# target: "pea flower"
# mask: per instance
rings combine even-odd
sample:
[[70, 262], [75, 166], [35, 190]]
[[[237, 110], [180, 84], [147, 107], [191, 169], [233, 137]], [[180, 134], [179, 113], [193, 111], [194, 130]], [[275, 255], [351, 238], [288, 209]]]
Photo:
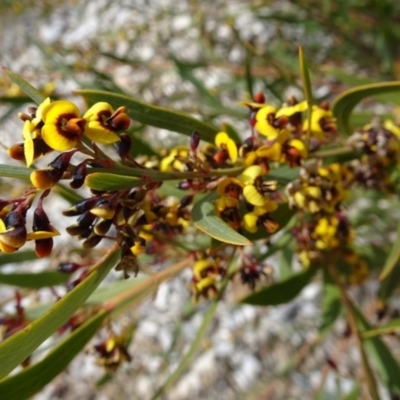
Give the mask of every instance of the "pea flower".
[[278, 206], [276, 202], [274, 201], [267, 200], [263, 206], [255, 206], [253, 211], [244, 215], [243, 220], [244, 227], [248, 232], [253, 233], [257, 232], [259, 226], [264, 226], [265, 230], [269, 233], [274, 233], [278, 229], [279, 225], [277, 222], [270, 218], [270, 213], [276, 210]]
[[312, 107], [311, 122], [308, 119], [304, 121], [303, 126], [303, 131], [307, 132], [310, 125], [311, 135], [318, 139], [322, 140], [326, 139], [326, 133], [331, 132], [336, 132], [337, 128], [335, 120], [331, 111], [321, 107], [315, 105]]
[[243, 185], [238, 179], [231, 177], [226, 177], [219, 182], [217, 188], [217, 192], [219, 196], [225, 196], [232, 197], [238, 199], [243, 189]]
[[264, 107], [260, 108], [257, 112], [255, 117], [256, 121], [255, 127], [258, 132], [263, 135], [267, 137], [268, 140], [274, 140], [279, 136], [279, 131], [274, 125], [275, 116], [276, 112], [276, 108], [270, 105], [265, 105]]
[[87, 122], [84, 133], [91, 141], [107, 144], [115, 143], [120, 140], [118, 135], [114, 132], [123, 130], [128, 128], [130, 124], [130, 118], [125, 112], [125, 107], [120, 107], [114, 111], [111, 105], [105, 102], [98, 102], [86, 111], [83, 117]]
[[79, 143], [84, 132], [86, 120], [80, 117], [80, 112], [77, 106], [72, 102], [65, 100], [59, 100], [45, 106], [42, 112], [42, 117], [44, 124], [41, 131], [42, 138], [50, 148], [59, 151], [66, 151], [76, 147]]
[[241, 181], [244, 185], [243, 194], [246, 200], [252, 205], [261, 207], [265, 205], [269, 201], [264, 195], [265, 192], [275, 191], [277, 182], [275, 181], [263, 181], [262, 174], [263, 176], [263, 171], [261, 167], [257, 165], [254, 165], [247, 168], [240, 177]]
[[228, 157], [234, 164], [238, 157], [238, 152], [236, 144], [229, 136], [226, 132], [219, 132], [215, 138], [215, 143], [217, 147], [222, 149], [222, 152], [217, 152], [214, 158], [216, 162], [224, 163]]
[[217, 216], [229, 225], [235, 230], [238, 230], [241, 224], [240, 219], [238, 205], [238, 199], [231, 197], [224, 196], [217, 199], [215, 203], [215, 209]]

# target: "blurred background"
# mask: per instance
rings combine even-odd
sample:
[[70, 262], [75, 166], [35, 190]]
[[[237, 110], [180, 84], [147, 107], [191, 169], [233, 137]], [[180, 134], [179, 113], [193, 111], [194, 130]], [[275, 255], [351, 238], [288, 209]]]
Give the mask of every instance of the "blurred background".
[[[248, 136], [247, 110], [237, 104], [261, 90], [269, 103], [280, 105], [290, 94], [302, 99], [302, 85], [299, 77], [298, 46], [302, 45], [310, 67], [315, 99], [329, 101], [346, 88], [366, 83], [400, 79], [400, 2], [387, 0], [364, 0], [332, 1], [328, 0], [274, 1], [117, 0], [25, 1], [1, 0], [0, 5], [0, 63], [18, 74], [53, 98], [74, 98], [71, 92], [79, 88], [93, 88], [122, 93], [152, 104], [186, 112], [219, 126], [228, 121], [244, 137]], [[320, 288], [316, 282], [307, 288], [297, 300], [288, 305], [267, 309], [235, 305], [235, 293], [232, 289], [225, 302], [220, 305], [207, 340], [202, 345], [200, 354], [181, 378], [162, 398], [169, 399], [338, 399], [351, 394], [354, 387], [354, 370], [358, 368], [358, 356], [347, 340], [345, 323], [339, 321], [322, 348], [318, 342]], [[148, 399], [175, 368], [202, 321], [207, 305], [192, 306], [186, 285], [191, 275], [183, 273], [179, 278], [161, 286], [154, 297], [124, 318], [135, 321], [136, 329], [130, 348], [133, 361], [125, 365], [113, 376], [105, 375], [90, 353], [81, 357], [34, 399]], [[367, 195], [354, 209], [352, 217], [365, 237], [379, 244], [396, 228], [398, 215], [391, 211], [390, 200]], [[4, 148], [20, 139], [22, 126], [15, 114], [31, 102], [5, 75], [0, 75], [0, 142]], [[173, 134], [136, 124], [135, 129], [137, 151], [149, 145], [145, 138], [156, 134], [153, 152], [180, 139]], [[360, 125], [369, 121], [371, 114], [387, 112], [387, 105], [365, 102], [357, 117]], [[368, 285], [357, 293], [361, 302], [368, 298]], [[364, 213], [375, 205], [372, 224]], [[292, 263], [283, 254], [275, 263]], [[339, 368], [333, 360], [342, 360]], [[2, 149], [1, 160], [7, 159]]]

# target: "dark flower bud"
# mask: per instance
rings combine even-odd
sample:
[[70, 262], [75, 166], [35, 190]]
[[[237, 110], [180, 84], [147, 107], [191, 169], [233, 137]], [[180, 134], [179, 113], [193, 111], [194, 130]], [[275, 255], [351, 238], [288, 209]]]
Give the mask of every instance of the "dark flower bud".
[[92, 229], [92, 225], [94, 221], [97, 217], [89, 212], [91, 211], [87, 211], [81, 215], [78, 219], [76, 223], [66, 228], [67, 232], [71, 235], [73, 236], [84, 235], [87, 231]]
[[186, 207], [192, 203], [194, 196], [194, 194], [192, 194], [183, 197], [180, 202], [179, 208], [183, 208]]
[[108, 220], [104, 219], [100, 219], [96, 224], [94, 227], [94, 233], [100, 236], [105, 236], [112, 224], [112, 220], [110, 219]]
[[103, 237], [98, 235], [94, 233], [92, 233], [82, 244], [83, 248], [85, 249], [89, 249], [93, 248], [98, 245], [103, 238]]
[[100, 218], [107, 219], [111, 219], [114, 217], [115, 213], [115, 209], [108, 200], [104, 199], [100, 199], [97, 203], [94, 208], [92, 208], [89, 212], [96, 216]]
[[81, 200], [78, 202], [72, 207], [67, 210], [66, 210], [61, 213], [65, 216], [75, 216], [83, 214], [86, 211], [90, 210], [95, 205], [99, 198], [95, 197], [91, 197], [93, 198], [85, 199]]
[[43, 258], [49, 256], [52, 250], [53, 246], [53, 238], [49, 237], [51, 238], [40, 239], [35, 241], [35, 251], [36, 255], [40, 258]]
[[120, 136], [120, 141], [115, 143], [114, 146], [118, 154], [123, 161], [130, 153], [131, 148], [132, 144], [132, 140], [130, 136], [128, 134], [122, 133]]
[[263, 93], [261, 92], [256, 93], [253, 97], [253, 101], [256, 103], [265, 103], [265, 97]]
[[67, 152], [62, 153], [58, 156], [50, 163], [47, 165], [50, 167], [63, 172], [66, 171], [69, 165], [71, 159], [74, 154], [75, 154], [76, 150], [74, 148], [74, 150]]
[[200, 141], [200, 136], [199, 132], [195, 131], [193, 131], [191, 135], [190, 142], [190, 147], [193, 153], [196, 153], [196, 151], [199, 145]]
[[62, 273], [71, 274], [81, 268], [85, 266], [83, 265], [72, 262], [63, 262], [58, 265], [57, 270], [58, 271]]
[[71, 180], [69, 184], [71, 188], [76, 189], [80, 188], [83, 184], [86, 177], [87, 171], [87, 164], [85, 161], [77, 165], [72, 175], [72, 176]]

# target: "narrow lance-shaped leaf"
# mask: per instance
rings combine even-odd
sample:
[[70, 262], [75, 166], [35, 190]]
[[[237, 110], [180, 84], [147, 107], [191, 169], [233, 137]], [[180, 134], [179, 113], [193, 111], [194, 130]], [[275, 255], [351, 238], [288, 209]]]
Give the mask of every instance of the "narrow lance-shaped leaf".
[[150, 105], [127, 96], [108, 92], [92, 90], [78, 90], [73, 93], [83, 96], [91, 104], [102, 101], [108, 102], [115, 108], [125, 106], [130, 117], [134, 120], [144, 124], [168, 130], [190, 136], [194, 130], [199, 132], [202, 140], [209, 142], [213, 142], [218, 129], [209, 124], [203, 122], [183, 113], [169, 110], [161, 107]]
[[94, 269], [86, 279], [69, 292], [45, 313], [39, 318], [17, 333], [0, 343], [0, 379], [9, 373], [23, 361], [42, 343], [66, 322], [86, 300], [102, 281], [111, 269], [117, 262], [120, 256], [119, 251], [113, 251], [97, 264]]
[[14, 178], [29, 181], [30, 177], [31, 174], [33, 170], [25, 167], [13, 166], [8, 165], [0, 164], [0, 176], [3, 177], [10, 178]]
[[43, 287], [50, 286], [59, 285], [63, 283], [69, 278], [69, 274], [64, 274], [54, 271], [46, 271], [38, 273], [20, 273], [0, 274], [0, 283], [26, 288], [37, 289]]
[[322, 321], [319, 330], [321, 338], [328, 332], [340, 314], [341, 308], [341, 298], [340, 291], [336, 284], [333, 281], [328, 273], [324, 269], [324, 279], [322, 299]]
[[214, 202], [216, 200], [217, 196], [216, 192], [212, 192], [195, 203], [192, 210], [192, 218], [195, 226], [201, 231], [213, 238], [226, 243], [243, 246], [252, 244], [248, 239], [234, 230], [227, 224], [215, 215]]
[[2, 67], [2, 69], [8, 77], [24, 91], [34, 102], [38, 105], [44, 101], [45, 100], [45, 96], [39, 91], [26, 81], [19, 76], [8, 69], [4, 67]]
[[97, 173], [90, 173], [86, 176], [85, 181], [85, 185], [91, 189], [103, 191], [113, 191], [117, 190], [130, 189], [144, 184], [144, 181], [135, 177], [96, 172]]
[[271, 305], [277, 305], [289, 302], [295, 298], [309, 283], [316, 272], [318, 268], [310, 268], [305, 270], [277, 283], [267, 286], [259, 291], [248, 296], [241, 300], [241, 303], [266, 306]]
[[396, 91], [400, 91], [400, 81], [395, 81], [391, 82], [385, 82], [365, 85], [350, 89], [340, 94], [332, 103], [332, 111], [337, 120], [339, 132], [343, 134], [350, 135], [352, 132], [350, 128], [350, 117], [353, 109], [363, 99], [368, 97]]
[[97, 331], [108, 314], [107, 310], [102, 310], [66, 337], [63, 341], [50, 351], [43, 360], [26, 368], [17, 374], [0, 381], [0, 397], [9, 400], [19, 400], [28, 399], [49, 383], [60, 373], [64, 370], [73, 359], [84, 347]]
[[400, 258], [400, 223], [398, 226], [396, 239], [392, 246], [392, 247], [385, 261], [385, 263], [378, 279], [382, 281], [386, 278], [390, 278], [389, 274], [390, 275], [397, 264]]
[[21, 262], [33, 260], [37, 258], [36, 253], [32, 250], [27, 250], [23, 251], [19, 251], [14, 253], [9, 254], [5, 254], [5, 253], [0, 254], [0, 267], [7, 264], [12, 263], [19, 263]]
[[[379, 337], [376, 337], [364, 340], [364, 344], [371, 361], [375, 366], [381, 378], [385, 383], [391, 393], [400, 395], [400, 368], [398, 363], [393, 356], [392, 352]], [[367, 331], [371, 330], [371, 325], [366, 321], [361, 312], [357, 310], [358, 323], [362, 331]]]
[[307, 110], [307, 118], [309, 122], [308, 126], [307, 137], [307, 141], [309, 141], [311, 134], [311, 124], [313, 99], [312, 94], [311, 82], [307, 63], [303, 51], [302, 46], [299, 46], [299, 56], [300, 68], [304, 91], [308, 107]]

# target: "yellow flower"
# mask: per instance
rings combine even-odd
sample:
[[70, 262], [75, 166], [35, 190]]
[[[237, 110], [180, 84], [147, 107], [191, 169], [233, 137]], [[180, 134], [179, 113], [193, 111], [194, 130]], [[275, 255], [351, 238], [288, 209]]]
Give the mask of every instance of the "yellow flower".
[[[326, 138], [325, 134], [328, 132], [332, 132], [336, 131], [336, 120], [333, 116], [332, 112], [318, 106], [314, 105], [312, 108], [311, 123], [311, 135], [317, 138], [322, 140]], [[303, 132], [307, 132], [309, 127], [309, 123], [308, 118], [303, 124]]]
[[264, 192], [276, 190], [276, 181], [268, 181], [264, 182], [262, 178], [263, 172], [262, 168], [258, 165], [254, 165], [249, 167], [244, 171], [240, 177], [241, 182], [244, 184], [243, 194], [246, 200], [251, 204], [255, 206], [264, 206], [268, 200], [264, 195]]
[[279, 131], [274, 127], [273, 123], [275, 119], [276, 108], [269, 105], [266, 105], [257, 111], [256, 116], [256, 122], [255, 127], [258, 132], [263, 135], [267, 137], [268, 140], [274, 140], [279, 136]]
[[[248, 152], [244, 157], [244, 161], [243, 162], [245, 166], [250, 166], [252, 165], [265, 163], [267, 167], [268, 165], [268, 161], [275, 161], [279, 162], [282, 157], [282, 147], [280, 143], [275, 143], [272, 145], [264, 145], [253, 151]], [[267, 171], [268, 171], [268, 166]]]
[[275, 117], [278, 118], [284, 116], [290, 117], [291, 116], [296, 113], [302, 112], [308, 109], [306, 100], [301, 102], [290, 106], [284, 106], [280, 108], [277, 112]]
[[44, 124], [41, 133], [43, 139], [50, 148], [59, 151], [64, 151], [72, 149], [78, 145], [83, 134], [86, 123], [86, 120], [81, 118], [78, 107], [72, 102], [65, 100], [59, 100], [45, 106], [42, 112], [42, 117]]
[[[234, 163], [235, 163], [238, 157], [238, 152], [236, 144], [233, 139], [232, 140], [226, 132], [220, 132], [216, 135], [215, 139], [215, 143], [217, 147], [222, 149], [225, 153], [226, 152], [230, 160]], [[216, 156], [219, 154], [217, 152]], [[221, 161], [224, 162], [225, 160]], [[218, 161], [218, 159], [215, 160]]]
[[235, 230], [238, 230], [241, 224], [240, 219], [238, 207], [238, 199], [231, 197], [224, 196], [219, 198], [215, 201], [215, 211], [218, 217], [220, 218], [229, 225]]
[[89, 109], [86, 112], [83, 117], [87, 122], [85, 129], [85, 135], [93, 141], [108, 144], [119, 141], [119, 137], [115, 132], [118, 130], [123, 130], [129, 128], [130, 120], [125, 112], [125, 108], [121, 107], [114, 112], [114, 111], [111, 105], [105, 102], [100, 102], [95, 104]]
[[231, 197], [238, 198], [241, 193], [242, 193], [243, 185], [238, 179], [231, 177], [226, 177], [219, 182], [217, 188], [217, 192], [219, 196], [227, 196]]
[[291, 167], [300, 166], [302, 161], [308, 157], [308, 150], [306, 146], [302, 140], [298, 139], [289, 139], [285, 145], [285, 149], [284, 151], [285, 157], [287, 161]]
[[160, 171], [165, 172], [177, 171], [184, 172], [187, 168], [183, 160], [186, 160], [189, 154], [189, 150], [183, 146], [177, 146], [172, 149], [167, 156], [162, 159], [160, 163]]
[[266, 200], [265, 204], [261, 207], [259, 206], [255, 206], [253, 211], [244, 215], [243, 219], [244, 227], [248, 232], [254, 233], [258, 230], [258, 226], [262, 225], [268, 233], [274, 233], [280, 225], [269, 217], [269, 213], [276, 210], [278, 206], [275, 201]]

